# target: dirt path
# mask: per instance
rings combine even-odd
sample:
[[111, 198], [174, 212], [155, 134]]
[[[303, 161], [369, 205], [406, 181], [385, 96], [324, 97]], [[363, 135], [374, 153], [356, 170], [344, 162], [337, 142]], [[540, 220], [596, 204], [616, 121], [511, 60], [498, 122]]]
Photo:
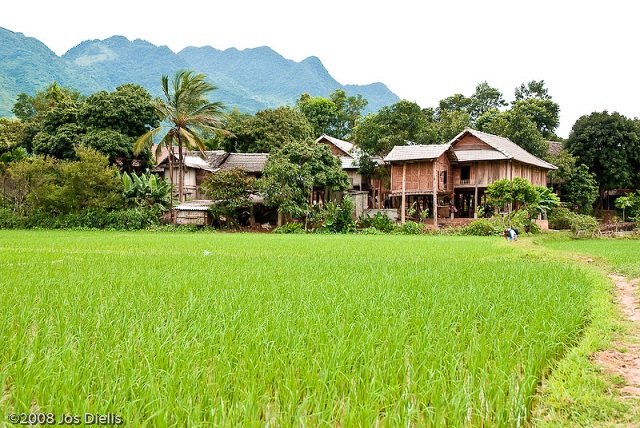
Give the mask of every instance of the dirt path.
[[614, 341], [611, 348], [595, 354], [595, 362], [602, 366], [607, 373], [621, 378], [625, 381], [620, 383], [619, 390], [622, 398], [640, 398], [640, 298], [638, 294], [638, 290], [640, 279], [631, 280], [623, 276], [612, 274], [609, 276], [615, 281], [617, 294], [616, 302], [624, 318], [624, 323], [629, 326], [629, 330], [619, 339]]

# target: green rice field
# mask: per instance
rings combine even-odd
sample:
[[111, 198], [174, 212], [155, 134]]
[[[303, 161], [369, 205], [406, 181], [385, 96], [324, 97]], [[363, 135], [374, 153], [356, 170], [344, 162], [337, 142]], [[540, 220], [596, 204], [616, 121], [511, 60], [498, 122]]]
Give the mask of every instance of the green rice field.
[[0, 415], [34, 412], [52, 413], [58, 422], [64, 415], [117, 415], [126, 426], [449, 426], [523, 426], [528, 419], [536, 389], [553, 362], [578, 340], [589, 315], [589, 296], [596, 276], [592, 270], [549, 258], [544, 252], [497, 238], [430, 236], [303, 235], [71, 231], [0, 231], [0, 387]]
[[618, 240], [606, 239], [600, 239], [596, 240], [562, 240], [545, 242], [545, 245], [551, 248], [565, 251], [569, 251], [603, 258], [611, 265], [615, 271], [633, 277], [640, 277], [640, 240], [636, 239]]

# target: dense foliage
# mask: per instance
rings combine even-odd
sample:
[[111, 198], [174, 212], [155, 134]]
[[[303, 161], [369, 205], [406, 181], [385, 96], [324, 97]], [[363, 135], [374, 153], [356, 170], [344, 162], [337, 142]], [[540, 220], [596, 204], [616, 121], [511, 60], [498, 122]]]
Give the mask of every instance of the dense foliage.
[[348, 96], [344, 90], [336, 90], [329, 95], [329, 98], [317, 97], [312, 97], [307, 93], [303, 94], [296, 102], [296, 106], [302, 114], [303, 113], [313, 128], [313, 135], [318, 137], [324, 134], [341, 139], [349, 139], [354, 128], [358, 120], [361, 116], [362, 111], [368, 103], [361, 95], [355, 96]]
[[312, 140], [301, 143], [291, 142], [271, 154], [264, 168], [264, 174], [259, 183], [259, 188], [267, 205], [277, 207], [280, 212], [295, 217], [305, 216], [310, 212], [311, 194], [314, 189], [337, 192], [347, 189], [349, 185], [348, 176], [342, 169], [340, 160], [333, 155], [327, 145], [317, 144]]
[[110, 165], [107, 157], [91, 149], [79, 147], [75, 151], [76, 160], [60, 160], [55, 158], [31, 157], [12, 162], [0, 170], [0, 228], [102, 228], [135, 229], [159, 224], [160, 216], [166, 211], [169, 188], [168, 184], [147, 173], [141, 176], [125, 173], [121, 176], [117, 167]]
[[[214, 172], [207, 176], [201, 187], [203, 194], [215, 203], [209, 209], [218, 224], [233, 225], [239, 224], [239, 210], [251, 208], [254, 203], [251, 198], [255, 191], [255, 178], [247, 175], [244, 170], [237, 168], [226, 170], [221, 170]], [[224, 221], [220, 220], [224, 217]]]
[[137, 158], [133, 156], [132, 148], [136, 138], [143, 134], [149, 126], [159, 125], [158, 117], [152, 106], [152, 99], [148, 92], [139, 86], [129, 84], [120, 86], [113, 93], [99, 92], [87, 98], [81, 97], [71, 89], [60, 87], [55, 83], [31, 97], [23, 93], [13, 109], [22, 118], [23, 130], [19, 144], [29, 152], [37, 155], [52, 156], [59, 159], [75, 159], [75, 150], [79, 147], [90, 147], [107, 156], [112, 164], [117, 164], [126, 170], [148, 166], [149, 160], [147, 151]]
[[568, 151], [577, 158], [577, 162], [586, 165], [589, 171], [594, 174], [601, 193], [605, 191], [620, 188], [640, 188], [640, 122], [625, 117], [616, 112], [610, 113], [603, 111], [583, 116], [574, 124], [566, 146]]
[[222, 147], [229, 152], [239, 152], [268, 153], [281, 148], [289, 143], [305, 141], [314, 137], [312, 126], [303, 114], [290, 107], [280, 107], [275, 109], [269, 109], [261, 111], [252, 116], [245, 117], [236, 115], [228, 124], [226, 129], [232, 134], [223, 139]]

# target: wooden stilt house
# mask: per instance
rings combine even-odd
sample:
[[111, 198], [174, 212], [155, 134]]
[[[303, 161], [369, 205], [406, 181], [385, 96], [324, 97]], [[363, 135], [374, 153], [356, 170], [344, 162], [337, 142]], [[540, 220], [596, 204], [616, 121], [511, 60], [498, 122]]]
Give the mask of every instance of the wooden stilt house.
[[438, 218], [451, 217], [476, 218], [478, 206], [487, 203], [484, 192], [489, 184], [502, 179], [524, 178], [534, 185], [545, 186], [547, 182], [547, 172], [557, 167], [531, 154], [506, 138], [470, 129], [466, 129], [447, 143], [440, 145], [419, 145], [397, 146], [384, 158], [391, 168], [391, 195], [394, 205], [400, 208], [401, 221], [405, 221], [407, 208], [415, 205], [417, 212], [428, 208], [433, 217], [434, 225], [438, 225]]

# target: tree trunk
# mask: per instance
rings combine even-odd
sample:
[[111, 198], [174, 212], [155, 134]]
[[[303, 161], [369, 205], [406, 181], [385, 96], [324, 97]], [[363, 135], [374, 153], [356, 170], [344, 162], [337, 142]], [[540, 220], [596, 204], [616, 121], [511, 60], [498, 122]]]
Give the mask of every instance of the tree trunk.
[[180, 203], [184, 202], [184, 160], [182, 147], [183, 147], [180, 135], [178, 137], [179, 158], [178, 167], [179, 168], [178, 183], [179, 201]]
[[170, 212], [171, 222], [175, 225], [175, 220], [173, 207], [174, 195], [173, 196], [174, 190], [174, 178], [173, 151], [173, 147], [171, 143], [168, 148], [169, 152], [168, 159], [170, 179]]

